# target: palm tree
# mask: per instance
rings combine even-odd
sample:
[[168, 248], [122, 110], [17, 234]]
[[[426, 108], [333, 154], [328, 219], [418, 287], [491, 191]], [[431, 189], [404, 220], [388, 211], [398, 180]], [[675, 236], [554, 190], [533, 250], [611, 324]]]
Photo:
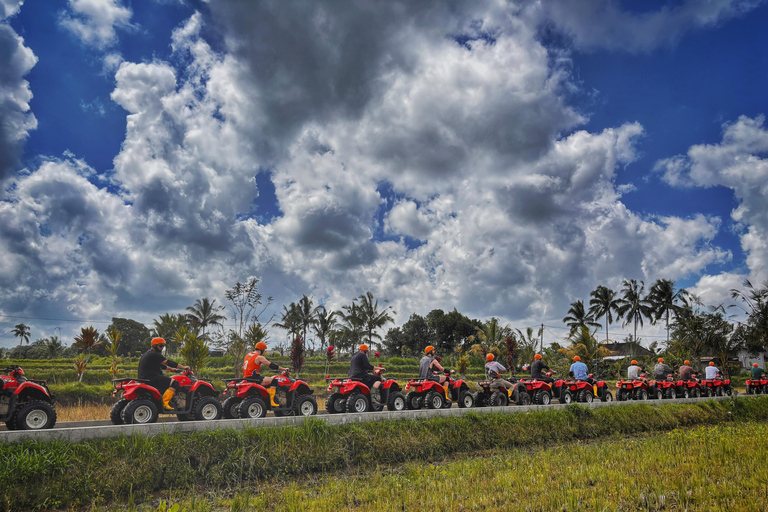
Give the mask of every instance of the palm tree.
[[[307, 332], [310, 327], [314, 325], [316, 319], [312, 301], [308, 296], [304, 295], [296, 306], [296, 319], [300, 327], [303, 334], [302, 338], [306, 344], [307, 338]], [[312, 348], [314, 349], [314, 343]]]
[[341, 328], [331, 333], [330, 340], [341, 348], [346, 348], [354, 352], [354, 347], [361, 341], [364, 330], [364, 323], [363, 316], [360, 305], [357, 303], [357, 299], [354, 299], [351, 305], [346, 305], [341, 308], [345, 311], [341, 315], [342, 321]]
[[365, 294], [358, 297], [360, 301], [358, 311], [363, 329], [367, 336], [369, 344], [372, 344], [374, 338], [381, 340], [381, 335], [375, 332], [378, 329], [383, 327], [389, 323], [394, 323], [394, 319], [389, 313], [395, 313], [390, 306], [380, 309], [378, 300], [375, 300], [372, 293], [369, 291]]
[[534, 329], [531, 327], [527, 327], [525, 334], [519, 329], [516, 329], [519, 339], [518, 348], [520, 360], [525, 361], [532, 361], [536, 352], [536, 346], [542, 334], [542, 330], [541, 327], [535, 337], [534, 334]]
[[224, 315], [219, 314], [219, 311], [223, 310], [224, 306], [217, 306], [215, 299], [211, 301], [206, 297], [202, 299], [197, 299], [194, 305], [186, 308], [189, 313], [186, 316], [187, 320], [195, 330], [201, 332], [201, 337], [205, 338], [206, 328], [214, 325], [222, 326], [222, 321], [227, 320]]
[[79, 382], [81, 382], [86, 367], [89, 362], [90, 352], [93, 348], [105, 342], [103, 341], [99, 341], [99, 332], [93, 327], [92, 326], [85, 328], [81, 328], [81, 333], [74, 338], [76, 347], [85, 353], [85, 357], [84, 361], [81, 361], [82, 365], [82, 369], [79, 373]]
[[275, 326], [279, 327], [289, 332], [292, 338], [295, 338], [301, 330], [301, 323], [299, 319], [299, 309], [296, 303], [292, 303], [288, 306], [283, 305], [283, 311], [281, 317], [280, 322], [275, 323]]
[[761, 288], [755, 288], [749, 280], [744, 280], [745, 291], [731, 289], [731, 296], [735, 299], [739, 298], [745, 303], [748, 309], [748, 319], [747, 323], [749, 327], [745, 334], [748, 341], [752, 340], [756, 341], [756, 345], [764, 348], [768, 347], [768, 280], [764, 281]]
[[677, 315], [680, 309], [678, 302], [683, 300], [687, 297], [688, 293], [685, 289], [680, 289], [675, 292], [674, 281], [667, 279], [659, 279], [650, 287], [648, 298], [652, 305], [652, 314], [654, 318], [654, 323], [664, 317], [665, 319], [667, 334], [667, 344], [669, 344], [670, 318], [670, 313]]
[[633, 340], [637, 342], [637, 325], [643, 326], [643, 319], [647, 318], [651, 319], [653, 310], [650, 300], [644, 296], [644, 281], [638, 283], [635, 279], [629, 280], [624, 279], [623, 284], [622, 295], [619, 301], [619, 306], [618, 310], [619, 318], [624, 318], [624, 326], [631, 322], [634, 326], [634, 335]]
[[169, 314], [167, 313], [162, 315], [157, 319], [153, 320], [153, 336], [165, 339], [168, 346], [168, 352], [171, 354], [176, 354], [178, 349], [175, 339], [173, 335], [179, 328], [188, 324], [187, 316], [182, 314]]
[[606, 344], [609, 340], [608, 333], [608, 325], [614, 321], [613, 313], [617, 313], [618, 319], [618, 309], [620, 305], [619, 299], [616, 298], [616, 292], [603, 285], [599, 285], [595, 290], [591, 292], [590, 307], [589, 312], [596, 321], [601, 318], [605, 318]]
[[603, 358], [609, 356], [611, 352], [605, 345], [597, 341], [592, 331], [586, 326], [581, 326], [575, 333], [569, 336], [572, 345], [567, 348], [560, 349], [561, 353], [566, 354], [570, 360], [576, 355], [580, 356], [583, 362], [588, 365], [599, 362]]
[[567, 315], [563, 320], [570, 328], [570, 333], [572, 336], [575, 332], [583, 327], [601, 327], [601, 324], [595, 322], [593, 316], [585, 310], [584, 304], [582, 300], [578, 300], [572, 303]]
[[64, 349], [63, 345], [58, 337], [54, 335], [49, 338], [45, 343], [46, 353], [49, 359], [53, 359], [59, 356]]
[[321, 349], [325, 348], [327, 340], [329, 340], [333, 332], [337, 330], [338, 324], [336, 317], [340, 315], [340, 312], [336, 311], [328, 311], [325, 306], [320, 305], [315, 308], [315, 322], [312, 327], [315, 334], [321, 341]]
[[12, 331], [14, 337], [18, 337], [20, 340], [19, 345], [21, 346], [22, 342], [28, 344], [29, 342], [31, 332], [29, 327], [22, 323], [16, 325]]

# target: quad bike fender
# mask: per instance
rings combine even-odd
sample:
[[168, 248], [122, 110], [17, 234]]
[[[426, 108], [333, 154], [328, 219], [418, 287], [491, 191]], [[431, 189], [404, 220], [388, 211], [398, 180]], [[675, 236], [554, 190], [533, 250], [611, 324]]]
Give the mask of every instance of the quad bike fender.
[[436, 391], [443, 394], [444, 389], [439, 383], [435, 381], [425, 380], [417, 386], [417, 391], [420, 393], [425, 393], [429, 391]]
[[135, 383], [130, 385], [125, 386], [124, 391], [123, 398], [130, 400], [132, 400], [144, 397], [150, 397], [158, 401], [161, 401], [161, 395], [157, 389], [144, 383]]
[[47, 401], [50, 402], [51, 398], [47, 390], [42, 386], [33, 382], [25, 381], [20, 384], [14, 391], [14, 395], [22, 400], [26, 400], [30, 399]]
[[358, 381], [349, 381], [341, 385], [340, 392], [345, 395], [357, 391], [365, 395], [369, 395], [370, 393], [368, 386]]
[[[400, 387], [398, 383], [393, 379], [389, 379], [382, 382], [381, 387], [382, 390], [388, 390], [391, 392], [396, 392], [400, 390]], [[443, 387], [438, 384], [438, 385], [442, 390], [442, 388]]]
[[218, 393], [210, 382], [199, 380], [193, 383], [191, 387], [190, 392], [194, 392], [199, 394], [203, 396], [217, 396]]
[[268, 399], [269, 394], [265, 388], [258, 384], [245, 382], [237, 385], [236, 397], [241, 398], [251, 395], [257, 394], [263, 398]]
[[303, 381], [296, 381], [292, 383], [289, 389], [289, 393], [295, 391], [297, 395], [313, 394], [314, 391]]

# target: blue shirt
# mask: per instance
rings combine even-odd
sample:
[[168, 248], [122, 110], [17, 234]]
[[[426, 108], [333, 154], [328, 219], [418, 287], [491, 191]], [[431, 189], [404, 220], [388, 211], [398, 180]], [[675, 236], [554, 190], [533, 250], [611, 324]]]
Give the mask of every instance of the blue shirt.
[[588, 369], [586, 364], [582, 362], [578, 361], [573, 363], [568, 371], [573, 372], [575, 379], [580, 380], [586, 380], [589, 378], [587, 373]]

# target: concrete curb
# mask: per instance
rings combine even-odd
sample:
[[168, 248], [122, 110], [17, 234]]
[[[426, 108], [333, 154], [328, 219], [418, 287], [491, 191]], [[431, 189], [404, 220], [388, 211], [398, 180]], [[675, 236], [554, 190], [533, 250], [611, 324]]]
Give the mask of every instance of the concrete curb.
[[[305, 421], [304, 417], [269, 417], [249, 420], [238, 419], [211, 421], [177, 422], [172, 421], [141, 425], [115, 425], [92, 422], [76, 422], [80, 424], [87, 423], [91, 426], [77, 426], [37, 431], [12, 431], [0, 432], [0, 442], [13, 443], [29, 440], [42, 441], [58, 441], [74, 443], [90, 440], [117, 437], [123, 435], [139, 435], [148, 437], [169, 434], [208, 431], [235, 428], [263, 428], [293, 426], [301, 425]], [[311, 417], [323, 421], [329, 425], [344, 425], [367, 422], [461, 416], [469, 412], [480, 414], [517, 414], [561, 409], [570, 406], [562, 404], [552, 404], [547, 406], [538, 405], [472, 408], [468, 409], [450, 408], [452, 409], [405, 411], [395, 412], [387, 411], [358, 414], [323, 414]], [[710, 400], [723, 401], [732, 397], [724, 397], [666, 400], [661, 401], [653, 400], [642, 402], [596, 402], [578, 405], [593, 409], [608, 407], [619, 407], [631, 404], [657, 405], [698, 403]]]

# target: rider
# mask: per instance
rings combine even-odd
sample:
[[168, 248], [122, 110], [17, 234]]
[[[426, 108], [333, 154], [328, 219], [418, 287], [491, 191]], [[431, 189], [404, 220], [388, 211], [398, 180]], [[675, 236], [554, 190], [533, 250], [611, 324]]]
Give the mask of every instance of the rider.
[[594, 383], [593, 379], [588, 376], [588, 368], [586, 364], [581, 361], [580, 356], [574, 356], [574, 363], [570, 367], [569, 371], [569, 375], [573, 376], [577, 380], [586, 381], [590, 383]]
[[519, 392], [517, 386], [513, 383], [500, 377], [501, 374], [507, 371], [505, 367], [498, 362], [494, 361], [495, 357], [493, 353], [488, 353], [486, 359], [485, 370], [489, 380], [489, 385], [492, 390], [494, 389], [501, 390], [501, 388], [513, 390], [512, 399], [516, 403], [519, 398]]
[[659, 358], [654, 368], [654, 377], [656, 381], [666, 380], [668, 375], [673, 373], [673, 371], [668, 365], [664, 364], [664, 358]]
[[690, 361], [685, 360], [683, 365], [679, 368], [678, 372], [680, 379], [684, 381], [688, 381], [692, 379], [694, 371], [690, 365]]
[[751, 376], [753, 380], [760, 380], [766, 372], [761, 368], [760, 369], [758, 363], [754, 363], [752, 368], [751, 371]]
[[163, 406], [165, 410], [172, 410], [169, 404], [175, 393], [180, 387], [179, 383], [163, 374], [163, 371], [169, 367], [178, 369], [189, 370], [189, 367], [167, 359], [161, 354], [166, 345], [164, 338], [156, 337], [151, 340], [151, 345], [150, 349], [142, 355], [138, 365], [138, 379], [143, 379], [148, 380], [150, 385], [160, 391], [164, 391], [162, 398], [163, 402]]
[[[435, 353], [435, 347], [430, 345], [425, 348], [425, 356], [420, 360], [419, 371], [419, 379], [425, 379], [435, 381], [442, 384], [446, 381], [447, 377], [444, 373], [445, 369], [436, 358]], [[437, 375], [433, 372], [441, 372], [444, 374]]]
[[628, 378], [630, 380], [635, 380], [640, 378], [640, 375], [643, 370], [636, 360], [632, 360], [627, 372]]
[[720, 371], [715, 365], [713, 361], [710, 361], [708, 366], [705, 369], [705, 379], [708, 380], [713, 380], [719, 375]]
[[360, 344], [358, 352], [351, 358], [350, 367], [348, 374], [348, 378], [360, 381], [371, 389], [371, 397], [380, 402], [380, 389], [381, 379], [380, 375], [369, 374], [368, 372], [374, 370], [368, 359], [367, 354], [369, 347], [365, 344]]
[[554, 379], [548, 376], [543, 373], [544, 370], [550, 370], [550, 368], [543, 362], [541, 354], [535, 354], [534, 359], [531, 368], [531, 378], [535, 379], [549, 383], [553, 383]]
[[285, 371], [287, 369], [269, 361], [263, 355], [267, 349], [267, 345], [263, 342], [258, 342], [255, 346], [255, 351], [246, 354], [243, 365], [243, 377], [252, 381], [265, 387], [270, 385], [275, 377], [262, 377], [259, 372], [262, 366], [267, 366], [271, 369], [277, 371]]

